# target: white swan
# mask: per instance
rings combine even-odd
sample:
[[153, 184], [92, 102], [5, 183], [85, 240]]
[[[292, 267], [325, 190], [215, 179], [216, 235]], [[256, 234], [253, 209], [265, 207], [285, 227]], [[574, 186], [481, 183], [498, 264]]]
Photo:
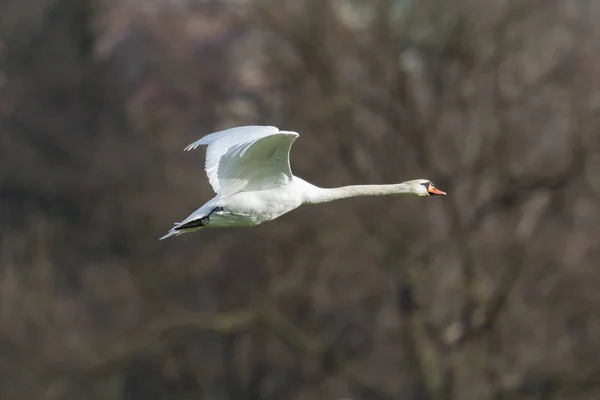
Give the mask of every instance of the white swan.
[[405, 195], [422, 196], [447, 194], [435, 188], [429, 180], [419, 179], [396, 184], [384, 185], [362, 185], [333, 188], [320, 188], [292, 175], [289, 160], [290, 148], [299, 135], [295, 132], [282, 131], [272, 126], [243, 126], [225, 130], [207, 135], [186, 147], [186, 151], [195, 149], [201, 145], [208, 145], [206, 156], [205, 169], [210, 183], [217, 195], [171, 229], [161, 240], [171, 236], [195, 231], [207, 227], [228, 227], [255, 226], [274, 219], [304, 204], [317, 204], [345, 198], [360, 196]]

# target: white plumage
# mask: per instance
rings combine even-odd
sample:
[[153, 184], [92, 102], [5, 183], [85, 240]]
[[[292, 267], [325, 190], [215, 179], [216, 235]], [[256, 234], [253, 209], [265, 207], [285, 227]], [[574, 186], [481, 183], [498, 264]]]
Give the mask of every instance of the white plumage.
[[185, 151], [193, 150], [202, 145], [207, 145], [205, 171], [216, 196], [185, 219], [174, 226], [161, 240], [171, 236], [195, 231], [207, 227], [254, 226], [276, 218], [304, 204], [315, 204], [348, 197], [382, 195], [411, 195], [422, 196], [445, 193], [437, 190], [429, 180], [420, 179], [393, 185], [364, 185], [325, 189], [314, 186], [292, 174], [289, 159], [290, 147], [299, 136], [297, 132], [281, 131], [273, 126], [243, 126], [212, 133], [186, 146]]

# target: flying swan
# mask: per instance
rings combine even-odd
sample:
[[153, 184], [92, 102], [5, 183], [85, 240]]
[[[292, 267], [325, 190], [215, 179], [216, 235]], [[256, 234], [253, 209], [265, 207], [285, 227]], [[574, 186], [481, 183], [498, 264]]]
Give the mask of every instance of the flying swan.
[[319, 188], [293, 175], [290, 167], [289, 158], [290, 148], [299, 135], [295, 132], [281, 131], [275, 126], [241, 126], [209, 134], [187, 146], [186, 151], [195, 149], [201, 145], [208, 145], [206, 154], [205, 171], [216, 196], [175, 226], [159, 240], [172, 236], [196, 231], [208, 227], [232, 227], [255, 226], [272, 220], [305, 204], [317, 204], [345, 198], [361, 196], [408, 195], [416, 196], [445, 195], [446, 193], [436, 188], [428, 179], [417, 179], [397, 184], [379, 185], [359, 185], [334, 188]]

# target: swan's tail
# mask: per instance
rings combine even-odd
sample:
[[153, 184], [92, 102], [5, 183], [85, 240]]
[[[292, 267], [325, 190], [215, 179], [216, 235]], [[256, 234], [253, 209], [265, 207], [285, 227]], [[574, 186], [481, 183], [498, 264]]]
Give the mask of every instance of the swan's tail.
[[176, 231], [173, 229], [166, 234], [160, 238], [159, 237], [159, 241], [162, 240], [163, 240], [172, 236], [177, 236], [182, 234], [186, 232], [178, 231]]

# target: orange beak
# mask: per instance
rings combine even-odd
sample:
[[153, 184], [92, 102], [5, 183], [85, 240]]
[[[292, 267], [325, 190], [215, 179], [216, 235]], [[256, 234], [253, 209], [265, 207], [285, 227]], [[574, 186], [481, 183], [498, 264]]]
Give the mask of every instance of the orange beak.
[[431, 195], [446, 195], [446, 192], [439, 190], [432, 185], [429, 185], [428, 192]]

